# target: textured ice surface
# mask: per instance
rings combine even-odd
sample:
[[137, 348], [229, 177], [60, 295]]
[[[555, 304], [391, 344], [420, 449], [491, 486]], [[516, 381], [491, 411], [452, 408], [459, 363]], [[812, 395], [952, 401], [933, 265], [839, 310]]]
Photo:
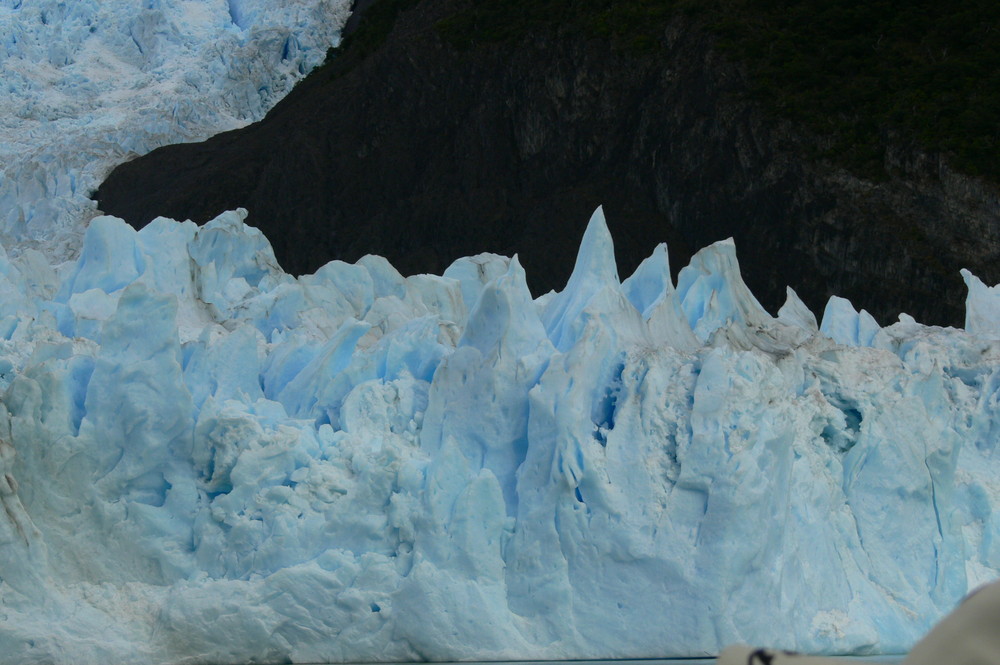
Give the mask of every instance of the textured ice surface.
[[165, 144], [199, 140], [260, 118], [303, 74], [324, 59], [327, 48], [336, 41], [349, 10], [350, 0], [0, 0], [0, 238], [8, 249], [34, 246], [57, 260], [75, 255], [85, 223], [97, 213], [89, 196], [114, 165]]
[[1000, 309], [994, 294], [970, 275], [969, 330], [926, 327], [905, 316], [885, 329], [841, 299], [832, 298], [820, 324], [791, 291], [776, 319], [762, 309], [740, 279], [734, 244], [722, 241], [698, 253], [673, 284], [663, 246], [621, 284], [603, 214], [596, 212], [586, 233], [575, 270], [564, 291], [532, 301], [518, 260], [486, 254], [459, 260], [441, 276], [402, 277], [384, 259], [369, 256], [352, 265], [335, 261], [298, 280], [281, 272], [265, 239], [232, 211], [203, 227], [160, 219], [138, 232], [112, 217], [94, 219], [78, 259], [55, 270], [34, 251], [0, 261], [0, 661], [6, 663], [134, 663], [635, 657], [707, 654], [738, 641], [820, 652], [902, 652], [973, 587], [1000, 571], [1000, 402]]

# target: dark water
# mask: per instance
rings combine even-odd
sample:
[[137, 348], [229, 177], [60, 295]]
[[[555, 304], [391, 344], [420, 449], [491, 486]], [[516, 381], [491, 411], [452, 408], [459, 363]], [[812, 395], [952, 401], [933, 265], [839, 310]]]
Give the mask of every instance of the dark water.
[[[623, 660], [575, 660], [553, 661], [487, 661], [449, 662], [436, 663], [432, 665], [713, 665], [716, 661], [715, 657], [696, 658], [635, 659]], [[854, 663], [877, 663], [881, 665], [895, 665], [901, 663], [904, 655], [894, 655], [892, 656], [874, 656], [856, 657], [844, 656], [835, 658], [847, 665]], [[378, 665], [430, 665], [427, 663], [384, 663]]]

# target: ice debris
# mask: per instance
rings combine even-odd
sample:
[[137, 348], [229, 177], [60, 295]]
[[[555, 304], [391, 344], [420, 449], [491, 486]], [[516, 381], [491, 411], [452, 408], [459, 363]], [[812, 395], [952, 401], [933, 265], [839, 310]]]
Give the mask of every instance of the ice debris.
[[906, 316], [884, 328], [844, 299], [832, 298], [819, 323], [792, 291], [776, 318], [764, 310], [742, 282], [732, 242], [717, 243], [698, 253], [673, 284], [665, 246], [620, 283], [604, 214], [598, 209], [588, 228], [566, 289], [533, 301], [518, 259], [484, 255], [458, 260], [441, 275], [402, 276], [380, 257], [330, 264], [296, 280], [279, 269], [267, 241], [234, 210], [201, 227], [160, 219], [138, 232], [112, 217], [94, 219], [77, 261], [54, 269], [33, 252], [0, 263], [0, 663], [218, 663], [642, 657], [713, 654], [732, 642], [758, 643], [820, 653], [903, 652], [971, 588], [1000, 572], [1000, 326], [995, 295], [971, 275], [968, 330], [925, 327]]

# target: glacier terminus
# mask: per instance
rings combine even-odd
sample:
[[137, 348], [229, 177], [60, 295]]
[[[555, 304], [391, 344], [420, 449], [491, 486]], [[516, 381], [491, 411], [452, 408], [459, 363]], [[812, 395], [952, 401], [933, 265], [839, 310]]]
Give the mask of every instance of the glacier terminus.
[[0, 614], [0, 649], [4, 662], [305, 662], [680, 656], [712, 654], [737, 641], [819, 653], [901, 653], [973, 587], [996, 577], [1000, 562], [1000, 462], [996, 453], [1000, 420], [1000, 293], [970, 275], [967, 329], [925, 327], [906, 315], [885, 328], [844, 299], [832, 298], [819, 322], [791, 291], [776, 317], [763, 310], [740, 279], [734, 244], [722, 241], [700, 251], [673, 282], [662, 244], [623, 282], [617, 274], [610, 233], [599, 209], [582, 239], [575, 271], [564, 289], [532, 300], [517, 259], [486, 254], [457, 260], [441, 275], [403, 277], [379, 256], [331, 264], [297, 279], [281, 271], [265, 238], [234, 210], [201, 227], [160, 218], [138, 232], [112, 216], [91, 221], [78, 260], [53, 267], [36, 251], [0, 259]]

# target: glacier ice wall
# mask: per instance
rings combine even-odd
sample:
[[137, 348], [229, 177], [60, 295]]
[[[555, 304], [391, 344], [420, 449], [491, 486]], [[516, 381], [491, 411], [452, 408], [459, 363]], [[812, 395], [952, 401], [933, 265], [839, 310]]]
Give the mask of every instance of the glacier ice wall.
[[832, 298], [820, 323], [792, 292], [775, 318], [763, 310], [740, 279], [733, 243], [717, 243], [698, 253], [673, 284], [663, 245], [621, 283], [600, 209], [584, 236], [576, 268], [565, 289], [532, 301], [518, 260], [485, 254], [458, 260], [442, 275], [401, 276], [383, 259], [369, 255], [352, 265], [336, 261], [298, 280], [281, 272], [264, 237], [231, 211], [203, 227], [160, 219], [138, 232], [110, 216], [93, 219], [78, 260], [53, 268], [33, 250], [0, 261], [0, 661], [6, 663], [215, 663], [627, 657], [711, 654], [732, 642], [763, 643], [813, 652], [899, 652], [906, 649], [970, 589], [1000, 571], [999, 351], [996, 295], [969, 275], [969, 331], [926, 327], [905, 316], [885, 329], [843, 299]]
[[350, 0], [71, 0], [0, 0], [0, 239], [10, 251], [29, 245], [60, 261], [75, 255], [85, 223], [97, 213], [89, 195], [116, 164], [165, 144], [200, 140], [258, 119], [291, 88], [293, 82], [324, 59], [327, 48], [336, 42], [349, 13]]

